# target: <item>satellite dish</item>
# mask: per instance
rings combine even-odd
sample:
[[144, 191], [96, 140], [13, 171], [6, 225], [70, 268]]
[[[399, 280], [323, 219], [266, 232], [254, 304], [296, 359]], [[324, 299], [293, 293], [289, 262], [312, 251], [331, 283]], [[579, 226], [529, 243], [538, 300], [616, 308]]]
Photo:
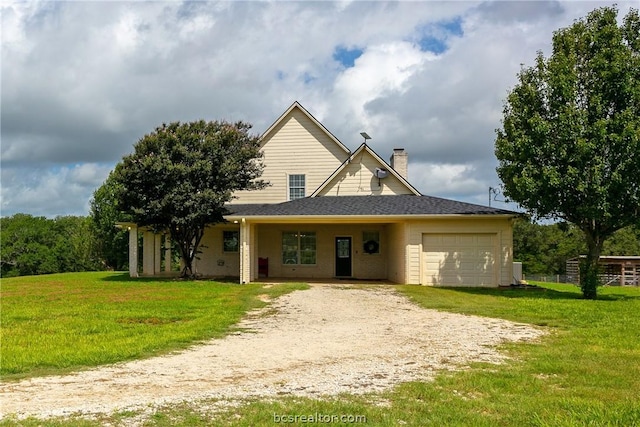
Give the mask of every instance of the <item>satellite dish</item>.
[[387, 177], [388, 175], [388, 171], [385, 169], [380, 168], [376, 168], [375, 171], [375, 175], [378, 179], [382, 179]]

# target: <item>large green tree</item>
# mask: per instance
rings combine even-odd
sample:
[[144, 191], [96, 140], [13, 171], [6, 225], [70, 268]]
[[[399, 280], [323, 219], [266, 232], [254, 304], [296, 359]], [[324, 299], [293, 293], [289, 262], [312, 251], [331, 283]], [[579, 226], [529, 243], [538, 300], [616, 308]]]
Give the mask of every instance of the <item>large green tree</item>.
[[0, 268], [3, 277], [77, 271], [98, 270], [101, 266], [94, 248], [94, 239], [90, 227], [90, 222], [87, 217], [63, 216], [51, 220], [44, 217], [36, 217], [26, 214], [16, 214], [12, 216], [0, 218]]
[[619, 27], [616, 7], [605, 7], [594, 11], [568, 28], [560, 29], [553, 34], [552, 55], [546, 59], [540, 51], [534, 66], [521, 68], [516, 86], [510, 91], [504, 107], [502, 128], [497, 130], [495, 152], [499, 161], [498, 174], [504, 184], [506, 195], [526, 208], [536, 217], [553, 217], [573, 223], [584, 233], [587, 246], [587, 257], [581, 267], [581, 287], [585, 298], [597, 298], [597, 264], [605, 239], [617, 230], [640, 221], [640, 18], [637, 10], [630, 10]]
[[102, 185], [95, 190], [90, 205], [91, 228], [95, 239], [96, 250], [100, 257], [105, 268], [116, 270], [125, 270], [128, 264], [128, 240], [127, 231], [115, 227], [115, 223], [130, 220], [128, 216], [120, 211], [118, 204], [118, 190], [116, 181], [112, 172]]
[[206, 226], [224, 221], [225, 204], [231, 200], [234, 192], [238, 190], [263, 188], [266, 184], [260, 178], [263, 166], [258, 136], [249, 134], [251, 126], [243, 122], [231, 123], [220, 121], [207, 122], [202, 120], [197, 122], [164, 124], [142, 138], [136, 143], [134, 153], [124, 157], [112, 173], [118, 206], [139, 225], [151, 227], [156, 230], [169, 230], [173, 243], [178, 247], [184, 266], [182, 276], [194, 276], [193, 261], [197, 254]]

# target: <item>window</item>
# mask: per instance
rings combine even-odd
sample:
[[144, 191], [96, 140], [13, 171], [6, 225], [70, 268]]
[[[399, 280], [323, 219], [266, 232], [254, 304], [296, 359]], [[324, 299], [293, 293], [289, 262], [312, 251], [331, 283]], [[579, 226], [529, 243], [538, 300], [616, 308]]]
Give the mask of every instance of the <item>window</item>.
[[298, 233], [284, 232], [282, 240], [282, 264], [298, 264]]
[[223, 231], [223, 252], [239, 252], [239, 231]]
[[299, 234], [300, 240], [300, 264], [316, 264], [316, 233], [302, 232]]
[[282, 243], [282, 263], [292, 265], [311, 265], [316, 264], [316, 232], [283, 232]]
[[379, 231], [363, 231], [363, 249], [365, 253], [370, 254], [380, 254], [380, 248], [379, 246], [380, 242]]
[[293, 174], [289, 176], [289, 200], [293, 200], [305, 197], [305, 174]]

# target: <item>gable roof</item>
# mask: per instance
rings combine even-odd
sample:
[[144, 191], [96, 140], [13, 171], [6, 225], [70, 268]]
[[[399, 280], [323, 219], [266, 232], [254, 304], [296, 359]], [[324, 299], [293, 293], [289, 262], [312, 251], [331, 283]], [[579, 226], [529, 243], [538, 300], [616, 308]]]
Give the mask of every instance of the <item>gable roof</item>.
[[382, 167], [390, 172], [394, 176], [410, 191], [417, 196], [422, 194], [414, 187], [401, 175], [396, 171], [374, 151], [365, 143], [364, 143], [343, 162], [309, 197], [316, 197], [350, 164], [352, 160], [358, 156], [361, 152], [365, 151], [371, 155]]
[[343, 216], [400, 216], [465, 215], [504, 215], [515, 216], [520, 214], [511, 211], [430, 196], [414, 195], [382, 195], [378, 196], [324, 196], [303, 198], [283, 203], [275, 204], [227, 205], [231, 217], [250, 217], [255, 216], [266, 217]]
[[306, 116], [317, 126], [333, 141], [342, 149], [348, 154], [350, 154], [350, 150], [342, 143], [320, 122], [312, 115], [296, 100], [261, 136], [263, 140], [280, 125], [280, 124], [294, 109], [298, 109], [300, 111]]

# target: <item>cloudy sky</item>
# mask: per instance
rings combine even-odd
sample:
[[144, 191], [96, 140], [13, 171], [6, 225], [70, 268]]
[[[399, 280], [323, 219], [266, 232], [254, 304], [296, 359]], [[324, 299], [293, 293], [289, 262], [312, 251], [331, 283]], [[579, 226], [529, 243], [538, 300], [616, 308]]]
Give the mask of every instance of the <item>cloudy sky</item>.
[[[2, 1], [1, 6], [1, 216], [22, 212], [47, 216], [88, 214], [90, 196], [134, 143], [163, 122], [203, 119], [245, 120], [253, 124], [255, 133], [260, 134], [296, 99], [352, 151], [362, 142], [361, 130], [371, 134], [370, 146], [386, 160], [394, 147], [405, 147], [409, 154], [409, 179], [422, 193], [487, 205], [489, 187], [499, 187], [493, 145], [506, 93], [515, 83], [520, 64], [531, 65], [538, 49], [549, 55], [552, 32], [610, 2], [461, 2], [279, 2], [125, 2]], [[619, 19], [637, 2], [618, 1]], [[493, 206], [509, 206], [493, 201]]]

